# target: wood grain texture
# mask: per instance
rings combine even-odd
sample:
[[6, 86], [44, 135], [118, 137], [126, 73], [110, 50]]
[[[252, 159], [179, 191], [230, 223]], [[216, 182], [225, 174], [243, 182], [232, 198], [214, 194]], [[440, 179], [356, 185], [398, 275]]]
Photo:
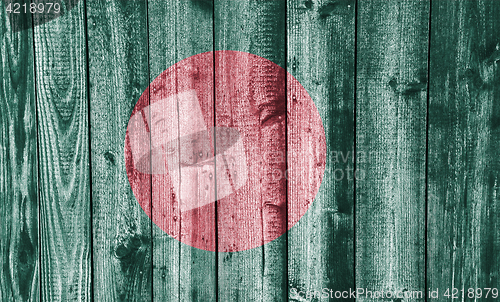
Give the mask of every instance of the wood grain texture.
[[86, 55], [84, 23], [85, 19], [83, 2], [76, 6], [64, 16], [35, 28], [34, 32], [37, 99], [40, 185], [40, 202], [41, 296], [41, 301], [91, 301], [91, 272], [90, 193], [88, 125], [88, 113]]
[[[64, 14], [17, 15], [10, 19], [1, 2], [0, 23], [0, 255], [0, 301], [335, 301], [322, 295], [323, 289], [343, 291], [353, 287], [418, 296], [393, 301], [424, 301], [416, 292], [439, 288], [442, 299], [447, 288], [465, 289], [464, 301], [495, 301], [494, 297], [467, 297], [468, 289], [497, 287], [500, 279], [500, 163], [500, 102], [499, 74], [500, 50], [500, 2], [493, 0], [337, 0], [250, 0], [53, 0], [63, 6]], [[124, 153], [124, 140], [130, 115], [141, 95], [149, 104], [193, 86], [201, 89], [200, 105], [213, 126], [245, 128], [256, 137], [245, 160], [260, 164], [247, 191], [207, 206], [171, 217], [161, 205], [200, 201], [200, 172], [195, 169], [179, 178], [177, 197], [163, 176], [145, 174], [128, 180], [126, 166], [134, 163]], [[284, 236], [258, 247], [238, 252], [238, 240], [268, 241], [284, 231], [296, 199], [307, 195], [307, 186], [317, 181], [319, 168], [309, 166], [319, 158], [314, 135], [304, 132], [308, 109], [293, 102], [300, 85], [280, 74], [269, 61], [263, 64], [235, 62], [236, 52], [216, 52], [212, 68], [199, 72], [197, 64], [206, 63], [207, 56], [182, 68], [203, 80], [173, 72], [173, 78], [149, 89], [148, 85], [167, 68], [188, 57], [212, 50], [236, 50], [261, 56], [288, 70], [306, 89], [321, 115], [326, 135], [327, 161], [321, 189], [304, 217]], [[259, 226], [240, 234], [232, 216], [243, 217], [256, 209], [248, 205], [258, 199]], [[260, 154], [284, 151], [291, 145], [310, 154], [297, 159], [289, 148], [285, 162], [265, 163]], [[295, 185], [271, 175], [277, 169], [300, 171], [305, 183]], [[182, 137], [179, 109], [165, 107], [160, 114], [177, 120], [177, 138]], [[188, 243], [200, 243], [200, 233], [207, 249], [216, 246], [218, 253], [192, 247]], [[164, 130], [151, 123], [151, 139]], [[358, 294], [358, 301], [385, 300]], [[142, 197], [150, 202], [142, 209], [138, 201]]]
[[[498, 32], [500, 25], [500, 3], [496, 1], [434, 1], [432, 6], [431, 33], [429, 123], [428, 222], [428, 264], [427, 268], [428, 286], [432, 288], [464, 288], [466, 295], [468, 288], [498, 287], [500, 279], [500, 233], [499, 229], [500, 205], [498, 200], [500, 169], [499, 163], [500, 107], [498, 100], [500, 93], [498, 64], [500, 43]], [[465, 297], [464, 301], [493, 301], [491, 293], [489, 297]]]
[[[345, 1], [332, 4], [326, 1], [288, 1], [288, 66], [288, 70], [305, 88], [315, 103], [323, 121], [327, 145], [327, 162], [321, 188], [305, 216], [301, 220], [288, 234], [289, 272], [289, 301], [303, 301], [306, 297], [305, 290], [320, 291], [324, 288], [343, 291], [354, 287], [353, 197], [354, 181], [353, 167], [354, 163], [354, 75], [355, 1]], [[289, 105], [290, 120], [299, 120], [301, 124], [307, 122], [303, 119], [299, 119], [301, 107]], [[307, 195], [295, 186], [289, 186], [289, 199]], [[306, 171], [308, 158], [304, 158], [297, 167], [289, 166], [289, 170]], [[315, 141], [309, 141], [306, 133], [299, 133], [300, 143], [314, 145]], [[289, 125], [289, 137], [294, 131], [294, 125]], [[325, 297], [317, 297], [317, 301], [330, 301]], [[313, 182], [313, 174], [306, 178]], [[290, 87], [294, 92], [297, 88]], [[364, 175], [358, 174], [359, 179]]]
[[[91, 142], [93, 225], [93, 272], [94, 292], [93, 296], [95, 301], [152, 301], [152, 286], [151, 221], [140, 206], [131, 190], [125, 167], [123, 143], [132, 108], [149, 84], [146, 1], [128, 1], [86, 0], [87, 13], [89, 64]], [[150, 194], [150, 187], [141, 188], [146, 195]]]
[[[214, 44], [216, 50], [234, 50], [248, 52], [265, 58], [284, 68], [286, 63], [285, 41], [286, 33], [286, 1], [215, 1], [215, 39]], [[219, 301], [286, 301], [287, 263], [286, 235], [260, 247], [235, 253], [220, 253], [218, 267]], [[263, 238], [276, 238], [275, 234], [286, 227], [286, 207], [279, 204], [280, 199], [286, 200], [286, 182], [283, 178], [278, 185], [269, 179], [272, 169], [279, 168], [268, 164], [262, 167], [261, 185], [255, 184], [261, 189], [262, 207], [262, 228]], [[243, 84], [239, 83], [239, 87], [249, 86], [243, 90], [254, 91], [250, 96], [261, 112], [261, 122], [269, 115], [282, 109], [272, 107], [280, 103], [276, 98], [287, 98], [279, 93], [286, 87], [285, 79], [269, 73], [273, 70], [267, 66], [248, 66], [248, 83]], [[268, 126], [258, 127], [260, 141], [248, 148], [256, 148], [255, 155], [262, 150], [286, 150], [286, 126], [284, 121]], [[222, 95], [216, 96], [216, 125], [242, 124], [238, 121], [246, 117], [238, 117], [238, 110], [231, 110], [222, 99]], [[229, 93], [236, 77], [231, 76], [231, 64], [222, 54], [216, 63], [216, 79], [221, 78], [223, 90]], [[220, 203], [217, 209], [219, 217], [230, 217], [230, 215], [237, 215], [236, 211], [244, 210], [244, 205], [240, 208]], [[223, 224], [219, 223], [217, 228], [232, 228], [228, 220]], [[248, 228], [248, 232], [254, 232], [253, 228]], [[224, 237], [218, 241], [227, 241]], [[279, 189], [276, 185], [284, 187]]]
[[[423, 290], [425, 286], [425, 163], [426, 141], [426, 89], [429, 7], [429, 1], [358, 1], [357, 46], [357, 94], [356, 145], [357, 151], [367, 153], [365, 158], [357, 157], [357, 168], [367, 173], [365, 179], [356, 181], [356, 287], [376, 291], [408, 291]], [[361, 296], [357, 301], [372, 301], [369, 296]], [[423, 301], [422, 297], [413, 297], [411, 301]]]
[[[36, 135], [35, 86], [33, 56], [33, 39], [31, 27], [31, 15], [18, 16], [15, 22], [9, 22], [9, 16], [2, 7], [0, 14], [0, 65], [0, 164], [1, 168], [0, 179], [0, 256], [3, 265], [0, 270], [0, 301], [39, 301], [38, 225], [37, 146]], [[31, 28], [22, 32], [20, 28]], [[11, 25], [20, 27], [14, 29]]]
[[[196, 54], [213, 50], [213, 7], [211, 1], [193, 0], [188, 1], [172, 0], [167, 1], [159, 0], [149, 0], [148, 4], [149, 24], [150, 68], [151, 81], [172, 65], [181, 60]], [[154, 301], [216, 301], [216, 255], [212, 252], [195, 248], [180, 242], [169, 235], [156, 226], [153, 226], [153, 293]], [[177, 239], [188, 238], [203, 228], [211, 228], [215, 234], [215, 224], [210, 222], [204, 223], [201, 219], [202, 212], [189, 218], [180, 215], [180, 219], [176, 219], [177, 229]], [[159, 199], [168, 199], [171, 193], [159, 177], [153, 176], [153, 204]], [[185, 178], [178, 185], [182, 187], [191, 185], [189, 179]], [[190, 197], [184, 196], [177, 196], [182, 200]], [[189, 83], [178, 83], [180, 87]], [[176, 113], [172, 112], [171, 116], [176, 117]], [[215, 214], [214, 205], [212, 210]]]

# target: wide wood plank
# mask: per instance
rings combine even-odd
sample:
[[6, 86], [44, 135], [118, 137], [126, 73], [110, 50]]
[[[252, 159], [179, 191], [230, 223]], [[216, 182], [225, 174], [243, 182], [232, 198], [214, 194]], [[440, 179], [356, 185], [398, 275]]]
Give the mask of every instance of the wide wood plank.
[[[364, 180], [356, 180], [356, 287], [376, 291], [395, 291], [400, 298], [402, 292], [425, 291], [425, 183], [427, 55], [428, 43], [429, 1], [374, 1], [358, 1], [357, 48], [357, 75], [356, 146], [357, 152], [365, 152], [366, 156], [359, 154], [355, 166], [366, 175]], [[376, 301], [368, 293], [357, 297], [357, 301]], [[412, 296], [411, 301], [423, 301], [423, 297]]]
[[[498, 159], [500, 155], [500, 104], [498, 100], [500, 93], [498, 62], [500, 45], [498, 30], [500, 26], [500, 3], [496, 1], [434, 1], [432, 6], [430, 70], [428, 192], [428, 264], [427, 268], [428, 288], [439, 289], [440, 298], [450, 289], [449, 294], [453, 294], [453, 288], [457, 289], [456, 297], [464, 301], [494, 301], [492, 293], [487, 297], [485, 288], [498, 287], [500, 279], [500, 204], [498, 199], [500, 176], [500, 167]], [[475, 290], [482, 287], [482, 296]], [[462, 299], [462, 288], [465, 295]]]
[[[285, 168], [287, 163], [269, 163], [258, 155], [264, 152], [278, 152], [286, 149], [286, 120], [264, 124], [265, 120], [286, 109], [286, 78], [279, 76], [269, 62], [256, 66], [242, 62], [232, 62], [233, 56], [220, 51], [216, 57], [215, 77], [217, 81], [216, 103], [216, 126], [251, 127], [247, 132], [257, 131], [256, 136], [260, 139], [246, 145], [249, 171], [249, 181], [256, 181], [250, 185], [255, 194], [245, 191], [245, 198], [239, 198], [237, 194], [218, 204], [217, 212], [218, 222], [218, 240], [220, 252], [218, 266], [219, 301], [287, 301], [287, 262], [286, 235], [264, 245], [249, 250], [241, 251], [241, 246], [244, 241], [260, 238], [266, 242], [286, 229], [286, 178], [273, 181], [272, 170]], [[286, 1], [215, 1], [215, 50], [230, 50], [243, 51], [260, 56], [284, 68], [286, 63], [285, 43], [286, 39]], [[261, 218], [255, 227], [251, 227], [252, 222], [240, 221], [230, 217], [251, 217], [253, 214]], [[255, 115], [257, 124], [251, 124], [255, 117], [247, 112], [255, 113], [255, 109], [260, 112], [260, 116]], [[259, 161], [264, 162], [258, 169], [253, 164]], [[256, 170], [260, 179], [252, 178]], [[253, 106], [239, 106], [248, 102]], [[260, 204], [251, 205], [260, 198]], [[235, 251], [227, 252], [230, 245]], [[240, 205], [235, 204], [235, 200], [242, 201]], [[247, 229], [241, 229], [242, 225], [248, 225]], [[231, 70], [237, 65], [241, 69]], [[242, 224], [237, 226], [234, 221], [238, 221]], [[236, 234], [232, 229], [240, 230]]]
[[[87, 10], [90, 98], [91, 154], [93, 219], [93, 275], [94, 289], [93, 296], [95, 301], [152, 301], [152, 292], [151, 221], [140, 205], [130, 188], [135, 182], [127, 177], [124, 149], [125, 135], [133, 107], [149, 84], [146, 1], [104, 0], [86, 1]], [[150, 185], [136, 188], [144, 193], [139, 196], [150, 195]]]
[[[321, 295], [316, 293], [317, 301], [331, 301], [322, 291], [325, 287], [335, 291], [344, 291], [354, 287], [353, 218], [354, 158], [354, 75], [355, 1], [346, 1], [335, 3], [324, 1], [288, 1], [288, 70], [305, 88], [315, 103], [323, 121], [327, 147], [327, 162], [320, 190], [305, 216], [288, 234], [289, 272], [289, 301], [302, 301], [308, 297], [307, 292], [319, 291]], [[300, 129], [308, 119], [299, 118], [303, 107], [289, 105], [290, 122], [296, 120], [297, 124], [289, 125], [289, 136]], [[288, 191], [290, 201], [307, 194], [303, 189], [290, 184]], [[300, 158], [299, 166], [295, 167], [289, 164], [289, 170], [307, 174], [307, 163], [311, 158]], [[308, 148], [313, 149], [317, 140], [308, 137], [309, 133], [299, 132], [300, 143], [309, 144]], [[308, 186], [316, 179], [312, 174], [304, 178]], [[363, 174], [357, 173], [357, 177], [362, 179]], [[291, 87], [294, 92], [298, 88]]]
[[[201, 176], [201, 170], [180, 169], [173, 173], [181, 172], [176, 184], [170, 184], [163, 175], [152, 175], [152, 185], [153, 219], [159, 219], [153, 229], [153, 293], [154, 301], [216, 301], [216, 255], [207, 248], [215, 245], [215, 203], [202, 208], [207, 211], [202, 213], [201, 208], [183, 213], [178, 205], [185, 203], [195, 203], [199, 192], [196, 184]], [[150, 70], [151, 81], [172, 65], [193, 55], [213, 50], [213, 8], [212, 1], [148, 0], [149, 28]], [[173, 71], [164, 82], [170, 84], [166, 87], [158, 87], [151, 91], [151, 104], [165, 98], [182, 93], [198, 84], [207, 85], [212, 88], [201, 88], [197, 97], [206, 112], [213, 112], [213, 76], [212, 65], [201, 71], [203, 79], [199, 82], [192, 73], [198, 68], [196, 60], [183, 66], [180, 71]], [[177, 130], [172, 127], [166, 128], [170, 135], [176, 131], [179, 138], [188, 131], [189, 126], [185, 118], [193, 112], [179, 112], [173, 108], [169, 109], [165, 107], [151, 112], [152, 118], [157, 113], [178, 126]], [[197, 235], [202, 233], [207, 234], [207, 247], [195, 248], [189, 245], [198, 242]], [[155, 139], [165, 140], [167, 136], [160, 133], [164, 130], [159, 125], [152, 128], [151, 132]], [[173, 203], [173, 210], [166, 216], [163, 211]], [[181, 192], [177, 195], [172, 194], [175, 187]], [[188, 108], [179, 103], [184, 99], [178, 99], [179, 108]], [[165, 229], [172, 230], [171, 234], [166, 234]], [[207, 128], [213, 127], [213, 122], [207, 125]], [[180, 158], [187, 154], [178, 154]], [[157, 142], [152, 141], [153, 146]]]
[[[91, 301], [91, 266], [90, 199], [88, 121], [87, 77], [85, 35], [85, 18], [83, 0], [77, 6], [63, 16], [35, 28], [34, 32], [38, 125], [40, 188], [40, 207], [41, 301]], [[40, 20], [36, 24], [45, 23]], [[38, 19], [45, 15], [38, 15]]]
[[[32, 22], [31, 15], [19, 14], [15, 16], [7, 13], [2, 2], [0, 16], [0, 140], [1, 144], [0, 153], [0, 229], [0, 258], [3, 264], [0, 273], [0, 301], [39, 301], [39, 296], [38, 225], [37, 146], [36, 136], [37, 130], [35, 104], [35, 86], [33, 56], [33, 39], [31, 27]], [[5, 1], [6, 6], [14, 1]]]

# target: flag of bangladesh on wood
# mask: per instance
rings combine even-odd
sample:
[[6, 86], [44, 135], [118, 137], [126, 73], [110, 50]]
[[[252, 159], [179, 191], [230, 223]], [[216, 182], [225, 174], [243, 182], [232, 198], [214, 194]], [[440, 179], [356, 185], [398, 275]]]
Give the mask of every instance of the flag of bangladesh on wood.
[[498, 299], [500, 234], [498, 190], [499, 178], [499, 56], [500, 1], [485, 0], [427, 1], [415, 0], [3, 0], [0, 21], [0, 301], [369, 301], [417, 301], [453, 299], [487, 301]]

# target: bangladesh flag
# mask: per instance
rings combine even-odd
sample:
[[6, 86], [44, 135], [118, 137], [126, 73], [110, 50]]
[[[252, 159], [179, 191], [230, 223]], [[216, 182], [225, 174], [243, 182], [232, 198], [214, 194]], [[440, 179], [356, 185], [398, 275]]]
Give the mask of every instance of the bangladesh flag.
[[[217, 51], [197, 54], [175, 64], [154, 79], [138, 100], [128, 123], [124, 152], [128, 178], [137, 201], [157, 226], [174, 238], [193, 247], [209, 251], [234, 252], [258, 247], [276, 239], [293, 226], [304, 215], [318, 191], [324, 171], [326, 154], [325, 135], [320, 116], [310, 96], [298, 81], [275, 63], [253, 54], [236, 51]], [[197, 226], [192, 230], [183, 226]]]

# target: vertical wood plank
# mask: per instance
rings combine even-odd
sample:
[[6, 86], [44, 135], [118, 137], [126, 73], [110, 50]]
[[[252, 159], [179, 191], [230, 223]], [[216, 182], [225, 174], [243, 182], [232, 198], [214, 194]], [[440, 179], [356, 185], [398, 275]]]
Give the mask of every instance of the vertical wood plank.
[[[425, 162], [426, 140], [426, 104], [429, 1], [396, 1], [359, 1], [357, 60], [357, 140], [356, 145], [357, 151], [367, 153], [366, 158], [357, 157], [357, 167], [366, 172], [366, 179], [356, 181], [356, 287], [376, 291], [424, 291], [425, 274]], [[373, 301], [368, 293], [357, 297], [359, 301]], [[413, 296], [411, 301], [423, 301], [423, 297]]]
[[[336, 291], [344, 291], [354, 287], [353, 219], [354, 159], [354, 75], [355, 1], [347, 1], [336, 3], [325, 1], [288, 1], [288, 70], [306, 89], [315, 103], [323, 121], [326, 136], [327, 150], [327, 162], [321, 188], [307, 213], [288, 234], [289, 262], [289, 301], [299, 301], [307, 297], [306, 291], [319, 291], [322, 295], [316, 295], [318, 301], [330, 301], [321, 290], [326, 288]], [[305, 194], [297, 187], [289, 186], [289, 199]], [[312, 146], [315, 142], [307, 140], [307, 133], [300, 133], [301, 141], [308, 143]], [[299, 170], [305, 173], [306, 163], [300, 163], [305, 166], [294, 167], [289, 165], [290, 170]], [[300, 106], [295, 110], [289, 107], [289, 112], [300, 117]], [[362, 179], [363, 173], [356, 173], [357, 178]], [[294, 131], [293, 126], [289, 124], [290, 132]], [[291, 118], [305, 122], [297, 117]], [[312, 176], [307, 179], [313, 180]]]
[[[40, 183], [40, 203], [41, 227], [40, 231], [41, 251], [41, 301], [91, 301], [91, 256], [89, 168], [88, 114], [86, 54], [84, 24], [85, 20], [83, 0], [77, 6], [63, 16], [35, 28], [34, 32], [37, 99]], [[44, 20], [37, 20], [37, 24], [42, 24]], [[45, 15], [37, 15], [39, 19]]]
[[[150, 75], [151, 81], [172, 65], [183, 59], [193, 55], [213, 50], [213, 5], [211, 1], [199, 0], [186, 1], [182, 0], [148, 0], [149, 26], [150, 68]], [[155, 225], [153, 231], [153, 293], [154, 301], [216, 301], [216, 272], [214, 252], [194, 248], [173, 238]], [[204, 224], [200, 217], [203, 213], [188, 217], [180, 214], [180, 219], [176, 218], [177, 230], [177, 239], [188, 238], [206, 228], [210, 228], [215, 234], [215, 226], [213, 222]], [[161, 177], [153, 176], [153, 204], [170, 198], [170, 190], [161, 181]], [[188, 187], [193, 185], [187, 177], [181, 178], [179, 187]], [[178, 197], [182, 203], [197, 192], [187, 192], [188, 196], [182, 194]], [[164, 115], [179, 118], [176, 112], [163, 112]], [[176, 88], [166, 87], [174, 90], [189, 83], [178, 83]], [[208, 83], [213, 82], [212, 77], [205, 79]], [[206, 93], [212, 94], [212, 90]], [[197, 65], [191, 68], [196, 69]]]
[[434, 1], [432, 6], [431, 35], [429, 119], [428, 242], [428, 286], [434, 289], [439, 288], [442, 296], [446, 288], [466, 289], [463, 301], [494, 301], [492, 295], [479, 297], [475, 293], [468, 297], [468, 289], [498, 287], [500, 270], [500, 206], [498, 198], [500, 175], [499, 155], [500, 105], [498, 99], [500, 92], [498, 67], [500, 42], [497, 31], [500, 27], [500, 3], [496, 1]]
[[[177, 1], [154, 1], [148, 0], [148, 30], [150, 81], [154, 79], [166, 69], [177, 62], [176, 44], [176, 31], [178, 27], [176, 19], [177, 5]], [[152, 286], [153, 296], [153, 301], [180, 301], [180, 248], [181, 243], [164, 232], [153, 224], [152, 229], [153, 251], [152, 249], [153, 265], [153, 282]], [[179, 223], [176, 221], [176, 231], [178, 234]], [[158, 198], [158, 192], [156, 194], [150, 198]]]
[[[215, 39], [214, 43], [216, 50], [234, 50], [248, 52], [265, 58], [284, 68], [286, 61], [285, 41], [286, 33], [286, 1], [223, 1], [215, 1]], [[282, 236], [277, 239], [260, 247], [249, 250], [219, 254], [218, 269], [219, 301], [286, 301], [287, 297], [286, 236]], [[220, 91], [229, 94], [232, 86], [244, 87], [246, 91], [255, 91], [252, 102], [256, 103], [261, 111], [261, 121], [269, 114], [281, 110], [274, 104], [265, 102], [281, 97], [278, 90], [286, 88], [285, 80], [272, 73], [273, 69], [268, 66], [248, 66], [246, 70], [237, 71], [247, 74], [248, 83], [233, 83], [237, 77], [231, 74], [231, 60], [220, 52], [216, 58], [215, 78], [221, 82], [216, 84]], [[261, 171], [261, 180], [254, 185], [260, 187], [262, 203], [261, 226], [264, 240], [275, 237], [273, 232], [279, 231], [286, 227], [286, 207], [280, 207], [276, 202], [286, 198], [286, 183], [284, 179], [280, 182], [284, 189], [274, 188], [276, 184], [270, 179], [273, 166], [262, 166]], [[285, 147], [286, 141], [285, 121], [267, 126], [257, 125], [260, 141], [247, 148], [253, 149], [253, 156], [264, 150], [280, 150]], [[238, 110], [231, 110], [224, 99], [222, 93], [216, 94], [216, 126], [243, 125], [243, 121], [252, 120], [247, 116], [238, 116]], [[229, 234], [226, 228], [231, 228], [229, 217], [245, 210], [245, 204], [238, 206], [220, 202], [217, 209], [219, 234]], [[223, 245], [231, 239], [219, 236], [219, 244]], [[252, 238], [252, 234], [238, 234], [238, 236]], [[250, 226], [247, 232], [256, 232]], [[259, 160], [257, 157], [250, 160]]]
[[[152, 260], [151, 249], [151, 221], [139, 204], [130, 187], [124, 154], [124, 140], [127, 127], [132, 110], [142, 93], [149, 86], [147, 23], [146, 1], [102, 0], [86, 0], [87, 13], [89, 64], [91, 146], [93, 221], [93, 263], [94, 301], [152, 301], [151, 281]], [[145, 195], [150, 195], [150, 187], [138, 189], [143, 190]]]
[[[0, 87], [0, 168], [0, 258], [3, 264], [0, 273], [0, 301], [39, 301], [39, 287], [38, 208], [36, 118], [35, 103], [35, 87], [33, 53], [32, 19], [30, 14], [20, 14], [16, 16], [7, 13], [2, 2], [0, 16], [0, 72], [1, 76]], [[9, 22], [9, 18], [15, 18], [14, 22]], [[5, 1], [6, 6], [13, 1]]]

